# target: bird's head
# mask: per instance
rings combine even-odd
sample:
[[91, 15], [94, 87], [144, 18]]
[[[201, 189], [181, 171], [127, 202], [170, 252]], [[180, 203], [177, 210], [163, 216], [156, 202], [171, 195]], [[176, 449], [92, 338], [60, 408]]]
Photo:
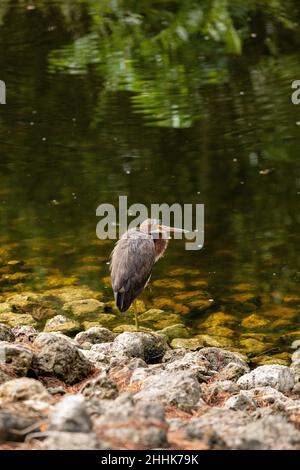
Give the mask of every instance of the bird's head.
[[188, 231], [180, 228], [170, 227], [171, 226], [162, 225], [160, 221], [157, 219], [149, 219], [151, 218], [144, 220], [140, 226], [140, 231], [150, 235], [154, 238], [168, 238], [170, 237], [170, 233], [187, 233]]

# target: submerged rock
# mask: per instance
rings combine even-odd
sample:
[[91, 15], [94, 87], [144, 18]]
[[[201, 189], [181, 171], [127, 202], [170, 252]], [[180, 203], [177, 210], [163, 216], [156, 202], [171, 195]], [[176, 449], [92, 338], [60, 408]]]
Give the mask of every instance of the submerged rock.
[[159, 309], [150, 309], [140, 315], [139, 316], [139, 322], [143, 325], [149, 325], [149, 327], [154, 328], [160, 330], [169, 326], [180, 323], [181, 319], [180, 315], [172, 313]]
[[101, 300], [103, 294], [98, 291], [94, 291], [88, 287], [84, 286], [68, 286], [46, 291], [45, 294], [46, 295], [53, 297], [57, 299], [64, 304], [78, 300], [88, 299], [92, 299]]
[[160, 333], [166, 336], [168, 341], [170, 342], [171, 341], [175, 338], [187, 338], [191, 335], [188, 329], [184, 324], [180, 323], [170, 326], [169, 326], [161, 330], [160, 329]]
[[34, 341], [34, 346], [37, 350], [33, 359], [33, 368], [37, 374], [46, 375], [52, 374], [69, 384], [73, 384], [81, 380], [90, 374], [94, 369], [93, 365], [72, 342], [58, 335], [47, 333], [40, 333]]
[[200, 326], [202, 329], [205, 328], [215, 327], [220, 326], [220, 327], [229, 326], [233, 326], [238, 322], [238, 318], [233, 315], [226, 313], [222, 311], [220, 311], [216, 312], [210, 313], [208, 317], [203, 321], [201, 321]]
[[86, 299], [82, 300], [73, 300], [64, 304], [63, 310], [72, 313], [76, 317], [83, 317], [94, 316], [98, 314], [103, 312], [105, 304], [95, 299]]
[[250, 329], [254, 329], [267, 326], [270, 324], [271, 320], [257, 314], [251, 314], [242, 320], [241, 325], [244, 328]]
[[186, 349], [192, 351], [198, 350], [204, 346], [203, 340], [198, 338], [174, 338], [171, 342], [171, 347], [175, 349]]
[[157, 287], [166, 289], [179, 290], [184, 289], [185, 285], [183, 281], [176, 279], [169, 279], [165, 278], [167, 279], [161, 279], [157, 280], [152, 283], [153, 287]]
[[4, 303], [0, 303], [0, 315], [3, 314], [12, 312], [12, 310], [10, 304], [6, 302], [2, 302]]
[[45, 326], [44, 329], [45, 332], [52, 332], [73, 333], [79, 330], [80, 329], [79, 324], [79, 323], [73, 320], [71, 320], [62, 315], [57, 315], [52, 318], [48, 320], [47, 321]]
[[18, 327], [22, 325], [35, 326], [36, 322], [32, 316], [33, 315], [27, 314], [22, 314], [10, 312], [6, 313], [0, 313], [0, 322], [11, 327], [11, 328]]
[[[206, 334], [197, 335], [196, 339], [197, 338], [199, 342], [202, 342], [203, 346], [206, 347], [229, 348], [232, 347], [233, 343], [232, 339], [225, 336], [219, 336], [222, 335], [222, 331], [214, 329], [214, 334]], [[226, 328], [227, 332], [230, 332], [230, 336], [232, 336], [232, 331]], [[211, 331], [210, 329], [206, 330], [210, 333]]]
[[116, 315], [106, 313], [99, 314], [96, 315], [97, 320], [95, 321], [88, 320], [83, 322], [83, 326], [85, 330], [87, 330], [92, 327], [96, 327], [101, 326], [106, 327], [104, 326], [109, 326], [114, 323], [116, 319]]
[[293, 389], [294, 383], [294, 374], [290, 368], [286, 366], [273, 364], [274, 365], [268, 365], [260, 366], [255, 369], [249, 373], [242, 376], [237, 382], [239, 386], [243, 389], [250, 389], [252, 388], [269, 386], [274, 388], [282, 392], [288, 392]]

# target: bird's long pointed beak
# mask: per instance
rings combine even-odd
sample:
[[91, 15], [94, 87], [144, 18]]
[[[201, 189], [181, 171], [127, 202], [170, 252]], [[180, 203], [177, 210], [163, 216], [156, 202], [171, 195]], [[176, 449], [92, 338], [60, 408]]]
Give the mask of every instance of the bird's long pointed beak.
[[171, 227], [163, 225], [159, 225], [159, 229], [161, 232], [165, 232], [172, 233], [170, 232], [177, 233], [189, 233], [189, 231], [184, 229], [173, 227]]

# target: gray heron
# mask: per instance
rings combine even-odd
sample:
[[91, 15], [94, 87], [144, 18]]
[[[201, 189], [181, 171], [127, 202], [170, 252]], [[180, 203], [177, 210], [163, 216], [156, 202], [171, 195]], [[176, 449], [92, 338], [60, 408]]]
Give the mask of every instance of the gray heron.
[[[182, 229], [161, 225], [159, 221], [155, 219], [146, 219], [139, 227], [130, 229], [122, 235], [116, 244], [112, 252], [110, 267], [112, 287], [116, 304], [120, 312], [125, 312], [142, 292], [145, 287], [149, 282], [154, 264], [163, 256], [167, 248], [171, 232], [177, 232], [184, 233], [188, 231]], [[134, 304], [135, 321], [136, 329], [139, 329], [136, 306]]]

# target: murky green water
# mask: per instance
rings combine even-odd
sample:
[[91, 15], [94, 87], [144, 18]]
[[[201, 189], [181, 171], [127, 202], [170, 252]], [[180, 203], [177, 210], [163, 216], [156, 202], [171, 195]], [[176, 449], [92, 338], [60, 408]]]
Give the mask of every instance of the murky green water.
[[[300, 338], [299, 282], [300, 107], [291, 104], [291, 82], [300, 78], [298, 8], [295, 2], [214, 2], [170, 1], [128, 2], [114, 1], [51, 1], [31, 2], [2, 0], [0, 7], [0, 78], [7, 84], [7, 106], [0, 106], [0, 241], [0, 285], [4, 296], [28, 290], [42, 290], [69, 285], [85, 285], [104, 293], [104, 300], [112, 300], [108, 279], [108, 259], [113, 243], [97, 241], [95, 209], [102, 202], [116, 203], [120, 194], [128, 195], [129, 203], [205, 203], [205, 245], [201, 251], [188, 252], [181, 241], [172, 242], [165, 258], [155, 267], [152, 282], [144, 297], [147, 307], [161, 307], [190, 327], [193, 335], [205, 334], [230, 347], [236, 347], [253, 355], [275, 354], [284, 361], [292, 340]], [[23, 264], [6, 263], [21, 259]]]

